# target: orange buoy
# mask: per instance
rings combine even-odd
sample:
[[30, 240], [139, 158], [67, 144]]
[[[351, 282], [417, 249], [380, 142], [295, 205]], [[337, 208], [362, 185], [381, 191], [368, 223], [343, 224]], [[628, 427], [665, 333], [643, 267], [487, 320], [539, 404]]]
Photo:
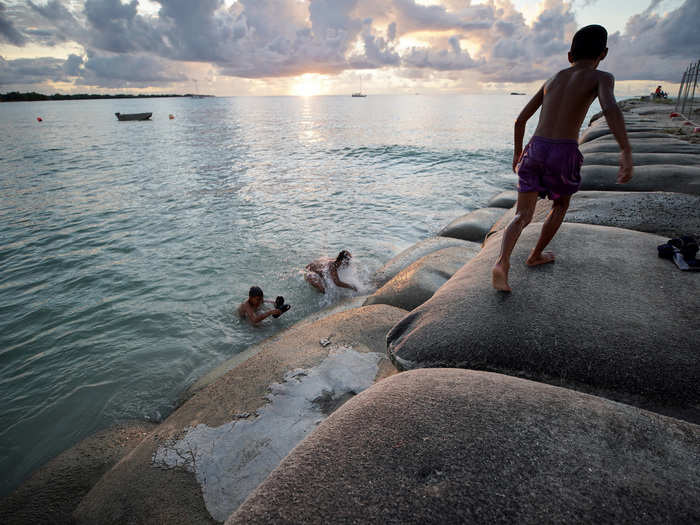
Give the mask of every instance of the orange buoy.
[[37, 117], [37, 120], [38, 122], [42, 122], [43, 120], [41, 117]]
[[175, 118], [173, 114], [169, 114], [169, 119], [172, 120]]

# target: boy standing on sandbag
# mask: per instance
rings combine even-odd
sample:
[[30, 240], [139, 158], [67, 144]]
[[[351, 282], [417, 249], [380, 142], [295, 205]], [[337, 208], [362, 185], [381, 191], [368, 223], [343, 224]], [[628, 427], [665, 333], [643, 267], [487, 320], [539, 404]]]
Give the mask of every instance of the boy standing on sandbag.
[[[574, 35], [568, 57], [571, 67], [560, 71], [546, 82], [524, 108], [515, 122], [513, 168], [519, 177], [516, 215], [504, 232], [500, 255], [492, 271], [493, 287], [506, 293], [511, 291], [508, 281], [511, 253], [522, 231], [531, 222], [538, 197], [547, 197], [553, 201], [552, 209], [544, 223], [539, 240], [526, 261], [527, 266], [536, 266], [554, 261], [554, 254], [543, 251], [559, 229], [569, 205], [570, 198], [580, 187], [580, 170], [583, 158], [578, 148], [578, 134], [591, 103], [598, 97], [605, 118], [621, 149], [620, 166], [617, 178], [618, 183], [626, 183], [631, 179], [633, 170], [631, 152], [623, 117], [614, 97], [614, 78], [612, 74], [596, 69], [607, 54], [607, 31], [601, 25], [590, 25], [581, 29]], [[542, 106], [535, 134], [523, 151], [522, 146], [526, 121]]]

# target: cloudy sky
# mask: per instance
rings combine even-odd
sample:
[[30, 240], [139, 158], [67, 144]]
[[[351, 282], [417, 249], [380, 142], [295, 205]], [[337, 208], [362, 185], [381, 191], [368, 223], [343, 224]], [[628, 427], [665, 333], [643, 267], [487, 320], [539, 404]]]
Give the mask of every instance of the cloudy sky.
[[700, 0], [353, 0], [0, 0], [0, 92], [14, 90], [48, 92], [198, 92], [219, 95], [283, 95], [346, 94], [361, 88], [367, 93], [470, 93], [533, 89], [556, 70], [568, 66], [566, 56], [573, 33], [581, 26], [597, 22], [608, 28], [610, 54], [601, 67], [615, 74], [621, 94], [646, 93], [659, 82], [672, 89], [689, 62], [700, 57]]

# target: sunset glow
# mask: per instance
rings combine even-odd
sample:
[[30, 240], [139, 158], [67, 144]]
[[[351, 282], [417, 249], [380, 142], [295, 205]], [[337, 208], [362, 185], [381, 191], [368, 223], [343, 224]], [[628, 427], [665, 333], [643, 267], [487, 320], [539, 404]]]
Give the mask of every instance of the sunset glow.
[[[6, 90], [47, 92], [59, 85], [67, 92], [191, 92], [195, 83], [204, 95], [287, 95], [308, 96], [357, 92], [359, 75], [368, 80], [362, 88], [375, 94], [399, 92], [460, 93], [523, 90], [568, 65], [566, 55], [574, 31], [586, 24], [599, 23], [608, 28], [610, 53], [601, 67], [614, 73], [619, 87], [645, 91], [659, 83], [676, 84], [688, 63], [700, 53], [700, 34], [696, 27], [700, 12], [698, 0], [619, 0], [613, 6], [606, 2], [583, 0], [358, 0], [354, 3], [313, 0], [262, 0], [244, 2], [223, 0], [195, 4], [153, 0], [70, 0], [38, 1], [3, 0], [0, 4], [0, 82]], [[683, 45], [671, 45], [678, 35], [689, 35]]]
[[315, 96], [322, 93], [322, 83], [323, 79], [321, 75], [309, 73], [302, 75], [295, 80], [291, 92], [292, 95], [306, 97]]

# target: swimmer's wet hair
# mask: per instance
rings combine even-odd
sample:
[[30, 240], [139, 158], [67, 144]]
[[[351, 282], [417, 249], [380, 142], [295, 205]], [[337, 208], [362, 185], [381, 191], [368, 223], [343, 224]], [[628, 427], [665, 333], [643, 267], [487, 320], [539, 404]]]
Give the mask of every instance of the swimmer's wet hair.
[[252, 286], [249, 291], [249, 297], [263, 297], [263, 292], [261, 288], [257, 286]]
[[599, 25], [588, 25], [577, 31], [573, 38], [570, 51], [573, 61], [584, 59], [596, 59], [605, 51], [607, 44], [607, 38], [608, 34], [605, 28]]
[[343, 263], [343, 261], [347, 259], [347, 260], [351, 259], [351, 253], [346, 250], [342, 250], [338, 255], [335, 262], [338, 265]]

